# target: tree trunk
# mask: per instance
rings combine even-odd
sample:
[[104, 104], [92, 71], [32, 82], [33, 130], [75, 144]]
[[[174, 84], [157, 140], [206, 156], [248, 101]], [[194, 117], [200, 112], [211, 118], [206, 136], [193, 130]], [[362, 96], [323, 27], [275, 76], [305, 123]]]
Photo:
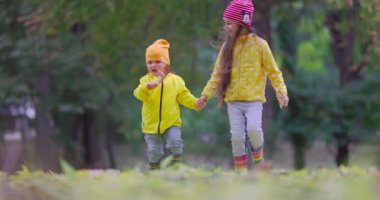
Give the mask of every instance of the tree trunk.
[[96, 120], [96, 114], [94, 110], [86, 108], [83, 115], [83, 136], [84, 158], [84, 167], [87, 168], [103, 168], [102, 157], [102, 152], [99, 143], [99, 136], [97, 132], [96, 125], [97, 125]]
[[81, 127], [82, 121], [81, 123], [82, 115], [78, 114], [71, 114], [69, 115], [63, 115], [63, 117], [67, 118], [67, 124], [61, 124], [62, 129], [66, 128], [67, 127], [68, 128], [64, 131], [67, 132], [69, 139], [69, 143], [70, 144], [66, 145], [65, 152], [65, 157], [66, 161], [74, 167], [77, 168], [81, 167], [82, 163], [83, 163], [83, 159], [81, 155], [81, 149], [82, 151], [81, 145], [82, 131]]
[[294, 168], [298, 170], [303, 169], [305, 166], [305, 154], [307, 143], [306, 137], [304, 135], [295, 133], [296, 134], [293, 134], [291, 138], [293, 146], [294, 152]]
[[116, 169], [117, 167], [113, 150], [113, 146], [114, 134], [115, 133], [113, 129], [114, 126], [110, 117], [110, 116], [107, 117], [107, 121], [106, 140], [106, 148], [109, 159], [110, 165], [111, 168]]
[[54, 130], [51, 119], [49, 116], [49, 112], [44, 103], [50, 91], [51, 87], [51, 79], [50, 75], [46, 69], [41, 74], [38, 84], [37, 89], [41, 101], [36, 103], [36, 128], [37, 136], [36, 140], [37, 158], [39, 162], [38, 164], [41, 169], [45, 171], [52, 171], [57, 172], [60, 170], [59, 159], [60, 157], [58, 152], [59, 148], [56, 142], [52, 138]]
[[[353, 23], [350, 26], [346, 31], [339, 29], [341, 23], [348, 20], [352, 22], [357, 21], [357, 12], [359, 8], [359, 4], [357, 0], [354, 0], [351, 8], [347, 11], [346, 15], [343, 16], [341, 10], [337, 11], [329, 11], [327, 15], [327, 25], [329, 29], [331, 37], [331, 47], [335, 63], [339, 71], [340, 79], [340, 87], [344, 88], [347, 83], [355, 79], [360, 78], [358, 71], [354, 70], [354, 62], [353, 58], [356, 35], [356, 28]], [[344, 165], [348, 165], [349, 161], [349, 147], [350, 139], [347, 132], [343, 132], [335, 133], [334, 136], [336, 140], [337, 152], [335, 160], [337, 166]], [[337, 116], [336, 122], [342, 121], [343, 116]]]
[[[110, 114], [107, 110], [105, 113], [107, 113], [106, 133], [106, 139], [105, 137], [106, 143], [106, 149], [108, 156], [110, 164], [110, 167], [115, 169], [117, 167], [114, 155], [113, 149], [114, 133], [115, 135], [114, 125]], [[112, 96], [111, 95], [108, 99], [108, 105], [112, 104], [113, 100]]]
[[[0, 170], [9, 173], [14, 173], [20, 169], [23, 164], [23, 152], [25, 151], [23, 139], [20, 128], [18, 126], [17, 120], [19, 120], [18, 118], [13, 116], [9, 114], [9, 116], [1, 116], [0, 119], [1, 126], [0, 150]], [[0, 111], [5, 113], [4, 110]]]
[[[1, 171], [3, 171], [9, 173], [14, 173], [19, 170], [20, 170], [22, 165], [23, 165], [22, 160], [22, 156], [23, 150], [25, 147], [21, 141], [20, 140], [16, 140], [4, 139], [4, 141], [0, 141], [0, 145]], [[10, 133], [9, 131], [8, 134]]]
[[347, 20], [337, 12], [329, 12], [327, 16], [327, 23], [330, 31], [331, 39], [331, 47], [335, 63], [338, 68], [340, 77], [340, 87], [342, 88], [350, 81], [355, 77], [357, 77], [356, 71], [350, 70], [353, 68], [354, 62], [353, 57], [355, 41], [356, 31], [355, 27], [351, 26], [347, 32], [343, 32], [343, 30], [338, 29], [339, 25], [343, 20]]
[[335, 133], [334, 136], [337, 141], [337, 150], [335, 160], [337, 166], [343, 165], [347, 166], [349, 163], [349, 139], [350, 139], [347, 133], [345, 132], [338, 132], [340, 133]]
[[254, 5], [255, 9], [253, 20], [253, 25], [257, 34], [258, 35], [267, 41], [270, 46], [271, 46], [272, 42], [271, 36], [270, 19], [271, 6], [271, 2], [270, 0], [262, 1], [257, 0], [253, 0]]

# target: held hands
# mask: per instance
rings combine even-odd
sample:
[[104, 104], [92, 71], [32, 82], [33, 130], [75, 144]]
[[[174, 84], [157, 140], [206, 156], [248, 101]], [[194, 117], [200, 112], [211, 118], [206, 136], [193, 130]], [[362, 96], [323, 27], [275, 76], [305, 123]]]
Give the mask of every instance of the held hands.
[[285, 93], [281, 92], [280, 91], [277, 95], [277, 99], [279, 103], [281, 109], [287, 107], [289, 102], [289, 98], [288, 97]]
[[201, 96], [198, 100], [195, 105], [197, 109], [202, 110], [207, 104], [207, 98], [205, 96]]

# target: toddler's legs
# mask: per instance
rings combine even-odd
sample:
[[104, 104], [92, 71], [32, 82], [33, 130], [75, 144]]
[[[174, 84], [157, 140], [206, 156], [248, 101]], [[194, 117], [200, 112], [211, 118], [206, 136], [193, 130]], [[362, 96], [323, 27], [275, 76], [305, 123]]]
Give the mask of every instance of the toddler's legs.
[[175, 126], [174, 126], [170, 128], [169, 128], [164, 135], [166, 139], [166, 148], [169, 149], [173, 157], [172, 160], [172, 164], [179, 163], [181, 162], [183, 149], [183, 141], [181, 137], [181, 131], [179, 127]]
[[262, 112], [263, 106], [261, 102], [249, 102], [251, 103], [247, 103], [246, 111], [247, 125], [246, 124], [247, 131], [252, 147], [252, 158], [255, 163], [260, 163], [263, 159], [263, 148], [264, 140], [262, 126]]
[[228, 102], [227, 105], [227, 109], [229, 118], [230, 126], [231, 140], [232, 148], [232, 152], [234, 159], [234, 166], [236, 170], [243, 170], [247, 169], [247, 158], [245, 150], [245, 126], [246, 120], [244, 115], [243, 104], [242, 102]]
[[148, 161], [150, 165], [150, 170], [159, 169], [160, 165], [160, 162], [164, 154], [163, 149], [163, 144], [164, 142], [160, 134], [144, 134], [144, 138], [147, 146], [146, 154]]

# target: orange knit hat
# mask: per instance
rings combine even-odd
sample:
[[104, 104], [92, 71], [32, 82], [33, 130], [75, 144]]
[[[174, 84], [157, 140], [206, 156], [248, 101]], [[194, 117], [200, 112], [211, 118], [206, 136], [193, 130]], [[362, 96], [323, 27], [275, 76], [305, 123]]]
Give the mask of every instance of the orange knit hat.
[[170, 65], [169, 50], [170, 45], [168, 41], [164, 39], [158, 39], [151, 45], [146, 49], [146, 61], [153, 60], [158, 60]]

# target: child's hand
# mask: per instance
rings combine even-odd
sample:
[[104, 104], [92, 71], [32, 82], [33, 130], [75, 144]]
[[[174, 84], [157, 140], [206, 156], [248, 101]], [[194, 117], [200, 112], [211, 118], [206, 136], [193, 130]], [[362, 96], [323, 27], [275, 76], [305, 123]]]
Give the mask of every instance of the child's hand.
[[159, 73], [158, 80], [156, 81], [154, 81], [147, 83], [147, 88], [151, 90], [152, 89], [156, 88], [159, 84], [161, 84], [163, 80], [165, 75], [163, 71], [159, 71]]
[[149, 82], [147, 83], [147, 87], [150, 91], [151, 90], [155, 88], [159, 85], [159, 82], [155, 81], [151, 81], [153, 82]]
[[277, 99], [279, 103], [281, 109], [288, 106], [289, 100], [288, 96], [282, 92], [279, 92], [277, 95]]
[[196, 105], [197, 109], [201, 110], [202, 109], [206, 106], [207, 102], [207, 98], [205, 96], [201, 96], [196, 103]]

